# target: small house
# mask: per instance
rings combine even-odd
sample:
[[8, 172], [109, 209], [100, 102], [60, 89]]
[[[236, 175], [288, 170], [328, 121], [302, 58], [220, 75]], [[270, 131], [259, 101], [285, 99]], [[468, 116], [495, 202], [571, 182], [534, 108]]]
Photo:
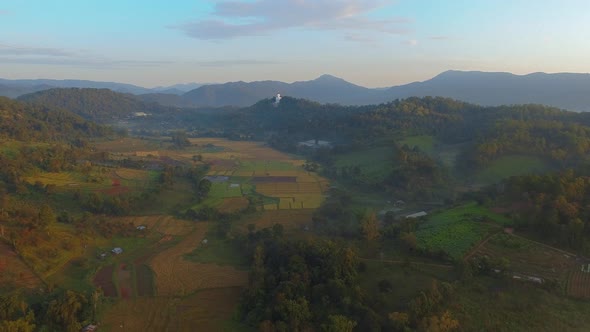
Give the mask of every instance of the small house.
[[427, 212], [423, 211], [421, 211], [416, 213], [410, 214], [405, 216], [406, 219], [414, 218], [418, 218], [423, 217], [428, 215]]
[[98, 327], [99, 326], [95, 325], [89, 324], [91, 325], [88, 325], [81, 329], [81, 332], [92, 332], [97, 331]]
[[148, 228], [144, 225], [140, 225], [136, 227], [137, 230], [142, 231], [146, 230]]
[[123, 253], [123, 249], [119, 247], [116, 247], [111, 250], [113, 254], [118, 255], [122, 253]]

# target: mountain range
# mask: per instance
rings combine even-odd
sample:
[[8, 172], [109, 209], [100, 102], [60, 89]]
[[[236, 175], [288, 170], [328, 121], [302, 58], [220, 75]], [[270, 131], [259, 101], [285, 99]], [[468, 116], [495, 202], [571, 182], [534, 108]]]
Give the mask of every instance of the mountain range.
[[575, 111], [590, 111], [590, 74], [584, 73], [536, 73], [521, 75], [499, 72], [459, 71], [446, 71], [429, 80], [385, 88], [366, 88], [329, 75], [323, 75], [313, 80], [288, 83], [278, 81], [234, 82], [219, 84], [180, 84], [172, 86], [149, 89], [129, 84], [73, 80], [0, 80], [0, 94], [13, 98], [23, 94], [44, 90], [54, 87], [105, 88], [118, 92], [134, 94], [139, 99], [145, 102], [177, 107], [195, 107], [248, 106], [278, 93], [299, 98], [303, 98], [323, 103], [334, 103], [349, 105], [377, 104], [408, 97], [441, 96], [487, 106], [518, 104], [542, 104]]

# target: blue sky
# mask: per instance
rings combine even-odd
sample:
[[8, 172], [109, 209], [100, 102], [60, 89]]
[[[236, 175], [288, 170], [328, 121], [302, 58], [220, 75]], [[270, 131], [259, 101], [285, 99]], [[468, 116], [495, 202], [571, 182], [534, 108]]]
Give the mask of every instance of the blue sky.
[[16, 1], [0, 0], [0, 78], [68, 78], [126, 82], [149, 87], [189, 82], [213, 82], [267, 80], [295, 81], [312, 79], [324, 73], [335, 75], [357, 84], [372, 87], [389, 86], [428, 79], [445, 70], [507, 71], [519, 74], [534, 72], [590, 72], [590, 0], [251, 0], [216, 1], [106, 0], [22, 0]]

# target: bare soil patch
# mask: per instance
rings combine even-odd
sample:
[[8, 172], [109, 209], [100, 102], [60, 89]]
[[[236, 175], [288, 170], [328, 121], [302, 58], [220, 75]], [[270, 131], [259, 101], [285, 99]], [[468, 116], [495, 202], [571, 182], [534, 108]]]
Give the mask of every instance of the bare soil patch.
[[258, 177], [253, 177], [252, 180], [255, 183], [273, 183], [277, 182], [286, 183], [293, 183], [297, 182], [297, 177], [295, 176], [256, 176]]
[[93, 282], [97, 287], [102, 289], [105, 296], [110, 297], [117, 297], [117, 290], [113, 280], [114, 266], [110, 265], [102, 268], [94, 277]]

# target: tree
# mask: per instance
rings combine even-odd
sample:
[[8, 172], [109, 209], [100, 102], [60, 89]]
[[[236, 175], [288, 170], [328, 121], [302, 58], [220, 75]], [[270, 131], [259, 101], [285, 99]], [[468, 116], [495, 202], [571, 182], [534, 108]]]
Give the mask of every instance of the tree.
[[84, 307], [87, 302], [86, 298], [82, 294], [68, 290], [58, 298], [51, 301], [47, 309], [46, 316], [47, 321], [52, 325], [59, 328], [59, 330], [69, 332], [78, 332], [82, 327], [80, 322], [83, 317], [81, 317], [84, 310]]
[[401, 234], [400, 238], [406, 247], [410, 250], [415, 250], [417, 247], [417, 240], [416, 235], [412, 232], [405, 232]]
[[380, 235], [378, 227], [378, 222], [375, 213], [372, 211], [366, 213], [361, 222], [361, 229], [364, 237], [367, 241], [367, 243], [371, 243], [378, 239]]
[[345, 316], [341, 315], [330, 315], [328, 318], [330, 322], [326, 324], [322, 324], [321, 328], [323, 332], [352, 332], [354, 328], [358, 323], [349, 319]]
[[407, 313], [401, 312], [393, 312], [388, 315], [389, 320], [393, 323], [394, 328], [398, 331], [404, 331], [409, 328], [410, 319], [409, 321], [409, 316]]
[[209, 193], [211, 189], [212, 185], [211, 181], [207, 179], [203, 179], [199, 181], [198, 188], [198, 194], [200, 198], [202, 198], [206, 197]]
[[434, 315], [430, 317], [424, 319], [422, 323], [422, 331], [429, 332], [450, 332], [459, 329], [459, 324], [458, 320], [454, 319], [449, 311], [447, 310], [440, 316]]
[[181, 148], [188, 146], [192, 145], [191, 144], [186, 133], [186, 131], [182, 130], [178, 130], [180, 131], [175, 131], [171, 134], [172, 142], [176, 147]]
[[45, 230], [48, 226], [55, 223], [57, 219], [57, 218], [52, 208], [47, 204], [43, 204], [40, 209], [39, 212], [38, 217], [38, 221], [35, 225], [40, 229]]

